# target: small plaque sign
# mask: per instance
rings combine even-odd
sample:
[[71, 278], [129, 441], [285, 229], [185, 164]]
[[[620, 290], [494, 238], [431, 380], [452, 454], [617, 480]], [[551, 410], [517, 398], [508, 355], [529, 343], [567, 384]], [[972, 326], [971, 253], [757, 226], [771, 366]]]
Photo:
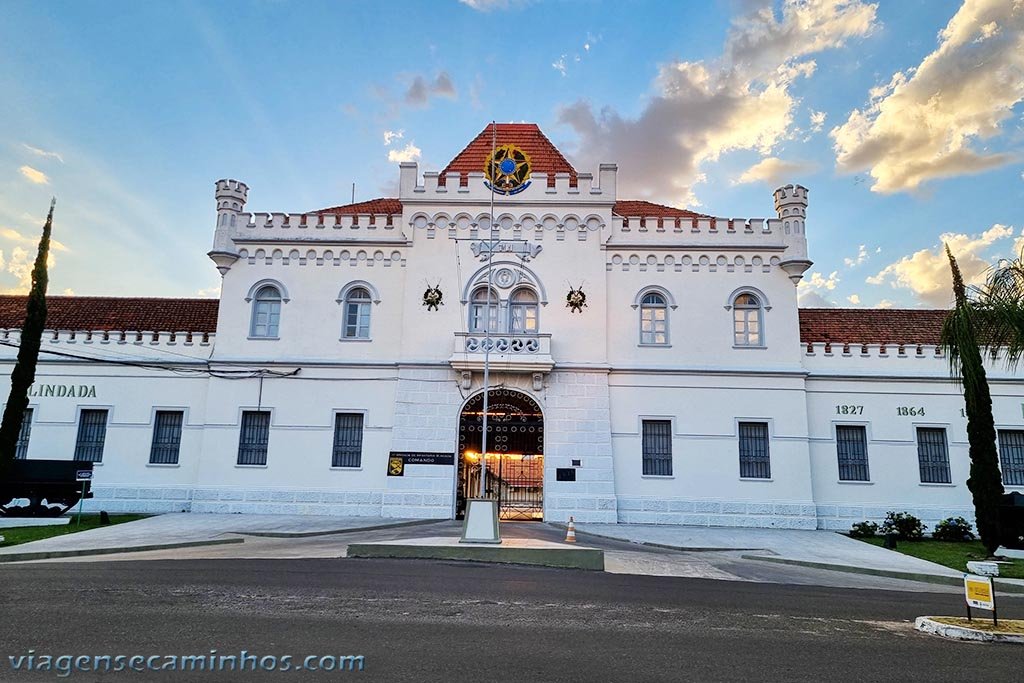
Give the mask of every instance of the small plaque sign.
[[977, 608], [992, 611], [995, 609], [994, 595], [991, 577], [983, 577], [966, 574], [964, 576], [965, 595], [966, 601], [969, 607]]
[[401, 458], [406, 465], [416, 464], [439, 465], [454, 465], [454, 453], [434, 452], [396, 452], [392, 451], [389, 458]]
[[389, 453], [387, 476], [404, 476], [405, 466], [410, 465], [454, 465], [454, 453], [432, 452], [394, 452]]
[[89, 470], [76, 470], [76, 481], [91, 481], [93, 477], [93, 471]]

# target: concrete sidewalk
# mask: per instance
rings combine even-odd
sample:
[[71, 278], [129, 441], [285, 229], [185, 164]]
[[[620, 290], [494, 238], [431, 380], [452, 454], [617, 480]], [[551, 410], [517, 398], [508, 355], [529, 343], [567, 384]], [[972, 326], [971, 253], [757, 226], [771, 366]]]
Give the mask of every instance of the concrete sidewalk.
[[415, 525], [435, 521], [371, 517], [340, 517], [297, 515], [259, 515], [171, 513], [139, 520], [50, 538], [0, 549], [0, 562], [95, 554], [178, 548], [244, 542], [244, 535], [284, 538], [295, 538]]
[[698, 527], [685, 527], [662, 525], [577, 524], [576, 531], [630, 542], [689, 551], [738, 550], [745, 551], [743, 557], [814, 567], [892, 576], [899, 575], [918, 575], [951, 579], [961, 579], [963, 572], [856, 540], [831, 531]]

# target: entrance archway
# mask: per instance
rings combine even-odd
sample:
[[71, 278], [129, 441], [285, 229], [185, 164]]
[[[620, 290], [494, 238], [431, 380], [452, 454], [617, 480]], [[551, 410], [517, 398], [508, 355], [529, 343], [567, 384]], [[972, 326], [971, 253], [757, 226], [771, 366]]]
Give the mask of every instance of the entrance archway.
[[540, 407], [528, 394], [512, 389], [491, 389], [489, 393], [487, 455], [482, 455], [483, 415], [483, 391], [471, 398], [463, 407], [459, 424], [459, 455], [456, 503], [456, 519], [463, 518], [467, 499], [480, 497], [481, 460], [486, 457], [486, 495], [499, 501], [499, 517], [504, 520], [541, 520], [543, 516], [543, 455], [544, 437], [543, 416]]

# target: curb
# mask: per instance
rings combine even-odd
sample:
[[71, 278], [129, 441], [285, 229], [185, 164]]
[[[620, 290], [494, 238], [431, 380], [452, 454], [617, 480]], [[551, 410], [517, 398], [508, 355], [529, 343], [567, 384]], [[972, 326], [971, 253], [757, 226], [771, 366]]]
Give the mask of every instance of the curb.
[[[594, 538], [616, 541], [629, 544], [649, 547], [687, 552], [721, 552], [744, 551], [761, 551], [766, 549], [754, 547], [723, 547], [681, 546], [665, 544], [651, 541], [641, 541], [587, 531], [582, 531], [577, 528], [576, 532], [577, 536], [588, 536]], [[547, 522], [548, 525], [559, 529], [568, 529], [565, 523]]]
[[936, 621], [932, 618], [924, 616], [915, 619], [915, 629], [922, 632], [957, 640], [984, 642], [993, 642], [1017, 644], [1024, 644], [1024, 635], [991, 633], [965, 627], [946, 624]]
[[394, 543], [362, 543], [349, 545], [346, 558], [403, 559], [462, 561], [538, 566], [564, 569], [574, 569], [603, 571], [605, 567], [603, 550], [588, 548], [513, 548], [495, 546], [477, 546], [473, 545], [441, 546], [403, 545]]
[[174, 543], [119, 547], [56, 551], [47, 551], [0, 554], [0, 563], [9, 563], [33, 560], [66, 558], [148, 551], [230, 544], [245, 543], [243, 538], [229, 538], [227, 539], [214, 539], [203, 541], [193, 541]]
[[358, 527], [321, 531], [299, 532], [270, 532], [230, 531], [224, 533], [232, 533], [245, 536], [275, 538], [300, 538], [361, 532], [400, 528], [433, 524], [448, 521], [443, 519], [429, 519], [425, 520], [415, 520], [392, 523], [379, 524], [370, 526]]
[[[745, 554], [741, 556], [743, 559], [754, 560], [812, 568], [892, 578], [943, 585], [962, 587], [964, 581], [961, 577], [905, 572], [816, 562]], [[996, 585], [998, 592], [1007, 593], [1024, 594], [1024, 586], [1002, 582]]]

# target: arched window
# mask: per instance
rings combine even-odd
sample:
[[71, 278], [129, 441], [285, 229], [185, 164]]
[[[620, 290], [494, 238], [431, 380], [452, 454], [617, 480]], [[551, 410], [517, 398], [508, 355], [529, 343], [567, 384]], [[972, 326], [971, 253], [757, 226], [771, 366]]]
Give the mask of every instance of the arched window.
[[488, 330], [493, 333], [498, 332], [498, 319], [499, 299], [497, 293], [492, 290], [488, 291], [487, 287], [481, 287], [474, 291], [470, 302], [469, 323], [469, 331], [474, 332], [484, 332]]
[[668, 306], [664, 296], [656, 292], [649, 292], [643, 296], [640, 305], [640, 343], [644, 345], [668, 345]]
[[762, 305], [760, 300], [756, 295], [749, 293], [740, 293], [733, 301], [734, 331], [734, 345], [739, 346], [764, 346], [762, 313]]
[[538, 332], [538, 303], [536, 294], [529, 289], [521, 288], [513, 293], [509, 301], [509, 325], [511, 334], [522, 333], [530, 334]]
[[252, 338], [278, 338], [282, 297], [278, 288], [272, 285], [266, 285], [258, 289], [253, 298], [253, 304], [250, 333]]
[[343, 339], [369, 339], [370, 322], [372, 299], [368, 290], [363, 287], [354, 287], [345, 294], [344, 308]]

